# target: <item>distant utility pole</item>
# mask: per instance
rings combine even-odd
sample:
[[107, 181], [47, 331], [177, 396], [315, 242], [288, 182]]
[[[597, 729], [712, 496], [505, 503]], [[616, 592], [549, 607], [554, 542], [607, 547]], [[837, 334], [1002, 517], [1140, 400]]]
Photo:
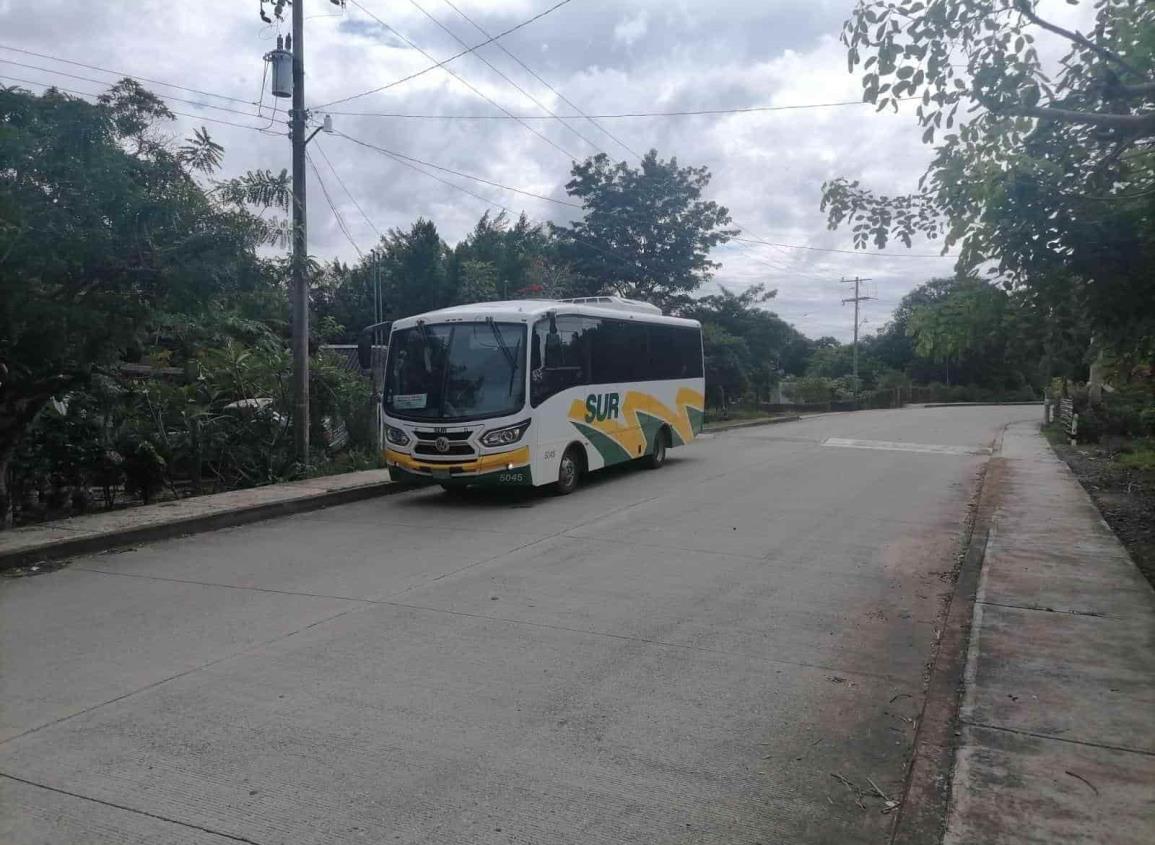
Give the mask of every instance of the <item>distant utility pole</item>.
[[854, 302], [853, 353], [853, 374], [855, 381], [855, 395], [858, 395], [858, 346], [859, 324], [859, 302], [874, 299], [874, 297], [860, 295], [860, 283], [871, 280], [856, 277], [852, 280], [841, 279], [839, 283], [848, 284], [853, 283], [855, 287], [854, 297], [842, 299], [842, 303]]

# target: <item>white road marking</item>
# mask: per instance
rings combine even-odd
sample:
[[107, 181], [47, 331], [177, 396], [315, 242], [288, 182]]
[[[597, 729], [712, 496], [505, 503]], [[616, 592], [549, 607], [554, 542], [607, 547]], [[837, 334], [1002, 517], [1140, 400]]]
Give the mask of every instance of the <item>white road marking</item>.
[[967, 455], [991, 455], [991, 449], [984, 447], [976, 447], [885, 441], [835, 438], [829, 438], [823, 441], [823, 445], [835, 447], [942, 454]]

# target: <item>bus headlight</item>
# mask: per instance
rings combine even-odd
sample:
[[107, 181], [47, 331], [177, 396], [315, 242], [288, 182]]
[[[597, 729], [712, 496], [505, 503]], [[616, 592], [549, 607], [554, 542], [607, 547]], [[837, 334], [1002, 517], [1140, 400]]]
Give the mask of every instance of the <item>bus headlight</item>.
[[386, 428], [386, 436], [388, 441], [396, 445], [403, 446], [408, 445], [410, 441], [409, 437], [402, 429], [387, 425]]
[[530, 425], [530, 419], [512, 426], [486, 431], [480, 439], [480, 443], [488, 447], [496, 447], [514, 444], [520, 440]]

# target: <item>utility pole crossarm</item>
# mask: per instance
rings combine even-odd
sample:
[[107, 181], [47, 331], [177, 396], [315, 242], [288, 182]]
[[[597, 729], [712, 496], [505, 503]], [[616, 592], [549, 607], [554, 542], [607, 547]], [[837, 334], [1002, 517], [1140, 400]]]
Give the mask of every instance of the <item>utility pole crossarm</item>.
[[860, 287], [862, 282], [871, 280], [856, 277], [852, 280], [840, 279], [841, 284], [854, 284], [855, 288], [853, 297], [842, 299], [843, 304], [854, 302], [853, 350], [853, 372], [855, 396], [858, 392], [858, 351], [859, 319], [859, 302], [875, 299], [873, 297], [860, 295]]

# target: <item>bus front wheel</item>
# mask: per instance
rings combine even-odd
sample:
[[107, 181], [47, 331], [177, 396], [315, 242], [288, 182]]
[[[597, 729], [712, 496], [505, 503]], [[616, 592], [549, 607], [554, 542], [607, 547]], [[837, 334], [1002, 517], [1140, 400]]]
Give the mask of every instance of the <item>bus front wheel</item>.
[[573, 492], [579, 484], [583, 463], [580, 455], [576, 449], [571, 447], [563, 455], [559, 464], [558, 479], [555, 486], [556, 494], [561, 495], [566, 495]]

